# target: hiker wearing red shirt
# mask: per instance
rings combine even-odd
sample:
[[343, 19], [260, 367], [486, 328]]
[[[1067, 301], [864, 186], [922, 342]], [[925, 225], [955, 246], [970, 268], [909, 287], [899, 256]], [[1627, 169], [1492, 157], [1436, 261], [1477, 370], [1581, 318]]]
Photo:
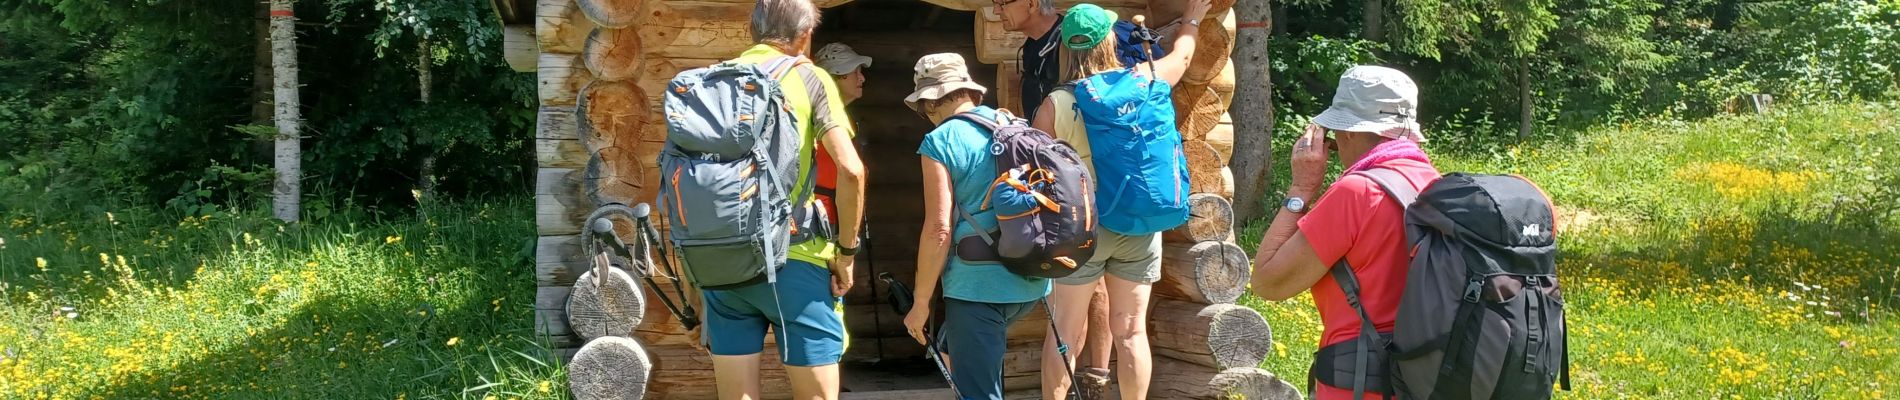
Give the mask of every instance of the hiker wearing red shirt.
[[[1370, 179], [1351, 173], [1374, 168], [1394, 170], [1407, 183], [1420, 190], [1441, 176], [1417, 144], [1425, 139], [1416, 120], [1417, 86], [1401, 71], [1383, 67], [1357, 66], [1343, 73], [1331, 106], [1312, 121], [1291, 151], [1292, 180], [1284, 207], [1278, 212], [1260, 243], [1251, 282], [1256, 295], [1274, 301], [1284, 300], [1310, 289], [1324, 325], [1318, 358], [1333, 354], [1354, 355], [1362, 321], [1328, 268], [1344, 260], [1360, 285], [1361, 302], [1378, 333], [1392, 330], [1410, 262], [1403, 224], [1403, 208]], [[1353, 388], [1326, 384], [1322, 378], [1309, 383], [1316, 399], [1353, 399]], [[1323, 183], [1332, 150], [1348, 168], [1328, 189]], [[1367, 382], [1366, 398], [1383, 399], [1388, 397], [1382, 383]]]

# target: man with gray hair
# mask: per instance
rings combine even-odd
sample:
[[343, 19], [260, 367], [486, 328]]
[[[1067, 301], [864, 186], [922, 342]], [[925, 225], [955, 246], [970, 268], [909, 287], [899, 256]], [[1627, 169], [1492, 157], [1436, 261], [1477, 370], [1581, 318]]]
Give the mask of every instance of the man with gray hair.
[[1021, 112], [1025, 118], [1034, 121], [1037, 108], [1048, 94], [1059, 85], [1057, 49], [1060, 36], [1057, 31], [1064, 16], [1056, 11], [1054, 0], [991, 0], [1004, 30], [1025, 33], [1026, 39], [1021, 48], [1020, 65]]
[[[840, 391], [839, 362], [846, 347], [841, 298], [852, 287], [853, 262], [860, 238], [865, 170], [852, 142], [853, 131], [844, 111], [844, 99], [830, 76], [804, 57], [810, 50], [812, 33], [819, 24], [820, 13], [810, 0], [758, 0], [751, 17], [751, 27], [756, 44], [729, 62], [773, 66], [785, 103], [791, 106], [800, 136], [798, 182], [816, 173], [814, 148], [821, 143], [834, 166], [838, 228], [832, 238], [821, 238], [793, 244], [775, 282], [759, 282], [742, 287], [703, 290], [707, 314], [702, 337], [711, 355], [720, 400], [761, 399], [760, 356], [768, 327], [773, 332], [796, 399], [837, 399]], [[806, 221], [825, 207], [814, 203], [793, 205]], [[809, 188], [799, 187], [790, 198], [811, 198], [795, 192]]]

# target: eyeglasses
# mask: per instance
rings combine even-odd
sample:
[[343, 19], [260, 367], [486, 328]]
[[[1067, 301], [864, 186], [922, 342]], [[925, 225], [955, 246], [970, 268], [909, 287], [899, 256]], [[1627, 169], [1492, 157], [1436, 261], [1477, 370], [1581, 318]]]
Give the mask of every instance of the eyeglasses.
[[1022, 0], [992, 0], [992, 4], [997, 7], [1001, 7], [1006, 6], [1020, 1]]

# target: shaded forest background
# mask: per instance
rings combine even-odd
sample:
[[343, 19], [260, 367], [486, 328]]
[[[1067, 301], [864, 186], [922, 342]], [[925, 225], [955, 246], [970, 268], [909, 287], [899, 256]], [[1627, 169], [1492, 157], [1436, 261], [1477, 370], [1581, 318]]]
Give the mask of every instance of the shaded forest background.
[[[1438, 149], [1492, 151], [1523, 140], [1560, 137], [1578, 128], [1659, 116], [1690, 119], [1737, 111], [1740, 95], [1771, 94], [1782, 104], [1894, 98], [1900, 52], [1900, 0], [1381, 0], [1359, 1], [1292, 0], [1274, 3], [1272, 62], [1277, 132], [1292, 132], [1327, 104], [1336, 76], [1351, 64], [1384, 64], [1406, 70], [1422, 84], [1424, 119]], [[187, 215], [267, 209], [270, 175], [269, 55], [263, 4], [237, 0], [0, 0], [0, 172], [0, 207], [0, 212], [49, 217], [131, 207], [160, 207]], [[518, 196], [531, 190], [534, 76], [510, 71], [501, 58], [500, 24], [490, 3], [461, 0], [306, 0], [296, 4], [305, 126], [303, 144], [305, 219], [348, 212], [380, 215], [412, 209], [425, 180], [422, 165], [435, 158], [434, 191], [448, 198]], [[425, 62], [432, 102], [421, 102]]]

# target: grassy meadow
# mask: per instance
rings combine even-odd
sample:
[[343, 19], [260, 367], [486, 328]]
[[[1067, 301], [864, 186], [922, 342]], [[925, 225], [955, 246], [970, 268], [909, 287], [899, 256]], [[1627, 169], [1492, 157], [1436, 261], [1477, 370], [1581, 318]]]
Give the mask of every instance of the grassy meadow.
[[[1442, 171], [1521, 174], [1533, 180], [1554, 197], [1564, 222], [1559, 260], [1572, 336], [1573, 398], [1876, 399], [1900, 396], [1900, 322], [1891, 310], [1900, 299], [1900, 114], [1892, 103], [1794, 108], [1769, 116], [1731, 116], [1691, 123], [1664, 121], [1610, 126], [1493, 149], [1469, 150], [1429, 143], [1426, 148]], [[1302, 380], [1321, 327], [1309, 293], [1277, 304], [1249, 297], [1244, 303], [1262, 310], [1273, 327], [1278, 355], [1263, 366], [1292, 380]], [[1257, 221], [1246, 228], [1242, 241], [1251, 249], [1266, 224]]]
[[[532, 206], [524, 197], [475, 203], [428, 205], [417, 215], [373, 217], [345, 212], [286, 227], [255, 211], [194, 216], [147, 210], [108, 210], [78, 218], [44, 219], [36, 210], [0, 210], [0, 399], [168, 398], [277, 399], [567, 398], [564, 372], [540, 359], [544, 346], [532, 336]], [[1576, 390], [1566, 398], [1886, 398], [1900, 395], [1900, 323], [1890, 308], [1900, 306], [1900, 166], [1900, 113], [1893, 102], [1792, 108], [1771, 116], [1735, 116], [1690, 123], [1661, 121], [1602, 127], [1539, 138], [1526, 145], [1467, 149], [1435, 142], [1427, 146], [1443, 170], [1524, 174], [1553, 194], [1566, 221], [1560, 265], [1567, 295]], [[1248, 297], [1273, 325], [1276, 353], [1263, 366], [1294, 381], [1302, 380], [1320, 329], [1309, 295], [1270, 304]], [[1264, 223], [1246, 228], [1242, 247], [1252, 248]]]

